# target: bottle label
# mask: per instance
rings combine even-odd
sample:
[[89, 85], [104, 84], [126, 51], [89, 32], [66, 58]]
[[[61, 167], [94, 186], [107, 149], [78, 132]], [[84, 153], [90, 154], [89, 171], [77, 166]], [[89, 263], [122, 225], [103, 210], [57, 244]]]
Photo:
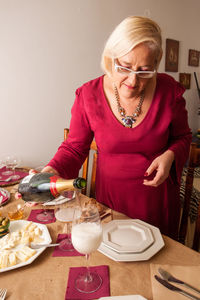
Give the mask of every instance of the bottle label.
[[59, 197], [59, 194], [56, 187], [56, 183], [60, 177], [56, 175], [55, 175], [51, 177], [50, 178], [50, 190], [52, 195], [56, 198], [58, 195]]

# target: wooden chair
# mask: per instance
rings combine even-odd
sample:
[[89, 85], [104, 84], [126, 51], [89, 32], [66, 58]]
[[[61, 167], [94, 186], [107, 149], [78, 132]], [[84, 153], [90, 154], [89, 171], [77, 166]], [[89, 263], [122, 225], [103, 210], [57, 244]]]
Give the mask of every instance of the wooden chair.
[[192, 248], [197, 251], [199, 251], [200, 249], [200, 205], [199, 203], [198, 214], [197, 220], [196, 222], [195, 231], [194, 235], [193, 244]]
[[[92, 167], [90, 184], [89, 197], [94, 198], [95, 198], [95, 187], [96, 173], [97, 155], [97, 146], [95, 140], [93, 140], [90, 146], [90, 150], [94, 150], [93, 151], [92, 159], [90, 159], [90, 155], [88, 156], [83, 164], [82, 169], [82, 177], [86, 179], [87, 183], [86, 187], [82, 190], [82, 193], [86, 195], [87, 193], [87, 189], [89, 177], [89, 172], [90, 160], [92, 160]], [[64, 140], [66, 140], [67, 139], [69, 134], [69, 130], [68, 128], [64, 128]]]
[[[200, 165], [200, 148], [198, 148], [196, 143], [191, 143], [187, 170], [185, 186], [185, 193], [183, 209], [182, 214], [179, 231], [179, 242], [185, 244], [185, 240], [187, 232], [188, 224], [188, 220], [190, 204], [191, 197], [192, 193], [194, 176], [194, 171], [195, 167], [199, 167]], [[194, 236], [193, 249], [198, 250], [199, 246], [200, 232], [200, 207], [198, 210], [198, 219], [196, 223], [195, 235]]]

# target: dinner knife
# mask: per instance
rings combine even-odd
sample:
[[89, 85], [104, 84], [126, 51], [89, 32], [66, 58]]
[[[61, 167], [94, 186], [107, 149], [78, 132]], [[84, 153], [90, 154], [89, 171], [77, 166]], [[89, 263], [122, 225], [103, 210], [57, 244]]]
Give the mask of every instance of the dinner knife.
[[168, 280], [166, 281], [174, 282], [180, 284], [185, 287], [189, 288], [194, 291], [200, 294], [200, 290], [195, 287], [191, 286], [191, 285], [183, 281], [178, 279], [179, 278], [176, 278], [168, 272], [164, 270], [161, 268], [159, 268], [158, 271], [163, 279]]
[[200, 300], [200, 298], [191, 294], [190, 293], [183, 290], [171, 284], [167, 281], [156, 275], [154, 276], [157, 281], [164, 286], [172, 291], [177, 292], [193, 300]]

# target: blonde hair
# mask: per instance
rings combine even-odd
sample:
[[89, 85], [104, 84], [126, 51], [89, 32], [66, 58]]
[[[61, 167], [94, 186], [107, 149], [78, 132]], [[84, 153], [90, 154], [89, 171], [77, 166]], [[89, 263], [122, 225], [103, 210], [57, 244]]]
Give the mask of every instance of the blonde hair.
[[156, 55], [157, 59], [156, 64], [157, 69], [162, 56], [162, 43], [161, 30], [158, 24], [149, 18], [137, 16], [130, 16], [123, 20], [114, 30], [111, 34], [107, 41], [102, 54], [101, 65], [103, 71], [109, 75], [113, 74], [112, 73], [112, 68], [113, 60], [120, 57], [125, 55], [129, 52], [135, 47], [139, 44], [144, 43], [148, 45], [152, 50], [157, 52]]

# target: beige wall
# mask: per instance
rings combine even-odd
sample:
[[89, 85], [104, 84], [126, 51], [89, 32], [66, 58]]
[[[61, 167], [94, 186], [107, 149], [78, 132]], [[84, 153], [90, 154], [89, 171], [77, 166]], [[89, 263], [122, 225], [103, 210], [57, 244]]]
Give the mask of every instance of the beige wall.
[[[159, 23], [163, 31], [163, 44], [165, 49], [165, 38], [180, 40], [180, 52], [179, 71], [192, 73], [196, 71], [200, 79], [200, 69], [187, 66], [188, 56], [188, 49], [200, 50], [200, 40], [199, 36], [200, 20], [199, 16], [200, 6], [199, 0], [93, 0], [0, 0], [0, 140], [0, 157], [9, 154], [15, 153], [21, 157], [23, 165], [36, 166], [47, 163], [56, 150], [63, 138], [63, 128], [69, 125], [71, 107], [73, 103], [75, 89], [83, 83], [102, 74], [100, 67], [100, 57], [106, 39], [115, 26], [124, 18], [129, 15], [147, 15]], [[189, 115], [190, 125], [194, 131], [200, 126], [199, 117], [197, 116], [198, 98], [194, 78], [192, 74], [191, 89], [185, 93]], [[164, 72], [164, 58], [159, 71]], [[177, 80], [179, 73], [171, 73]]]

